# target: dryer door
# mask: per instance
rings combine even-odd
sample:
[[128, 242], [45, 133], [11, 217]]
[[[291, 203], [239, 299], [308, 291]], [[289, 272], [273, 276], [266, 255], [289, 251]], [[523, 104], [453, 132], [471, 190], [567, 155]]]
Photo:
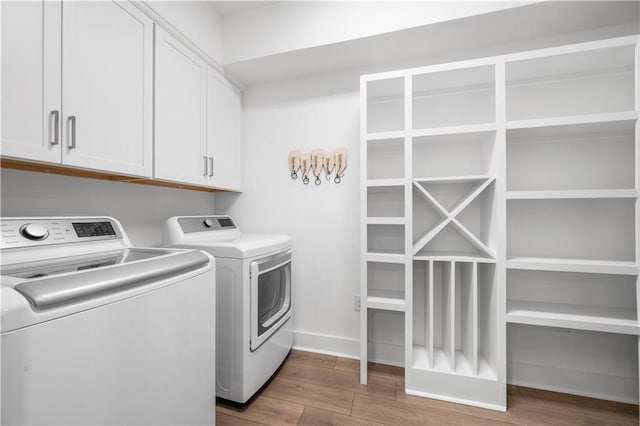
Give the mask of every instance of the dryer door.
[[250, 351], [254, 351], [258, 348], [291, 317], [291, 249], [252, 262], [250, 266], [251, 310], [251, 330]]

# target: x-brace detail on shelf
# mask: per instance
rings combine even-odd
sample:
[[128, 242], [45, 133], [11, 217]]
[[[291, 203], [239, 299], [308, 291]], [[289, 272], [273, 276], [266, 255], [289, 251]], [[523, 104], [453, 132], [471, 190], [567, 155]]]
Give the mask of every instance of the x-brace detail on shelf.
[[[419, 194], [437, 210], [443, 217], [442, 221], [436, 224], [414, 243], [413, 248], [413, 254], [415, 255], [427, 245], [437, 235], [450, 224], [455, 229], [470, 243], [492, 259], [495, 259], [495, 254], [488, 246], [456, 218], [460, 213], [488, 187], [495, 181], [495, 177], [482, 175], [476, 176], [467, 176], [440, 178], [421, 178], [413, 180], [414, 187], [418, 190]], [[421, 183], [460, 183], [462, 182], [480, 182], [482, 183], [469, 193], [469, 194], [450, 210], [444, 207]]]

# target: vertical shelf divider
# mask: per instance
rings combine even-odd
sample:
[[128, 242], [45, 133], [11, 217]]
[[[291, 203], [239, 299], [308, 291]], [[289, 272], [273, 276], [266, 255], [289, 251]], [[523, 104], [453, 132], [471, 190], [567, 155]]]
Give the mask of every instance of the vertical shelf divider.
[[405, 134], [404, 157], [404, 163], [405, 216], [406, 220], [405, 225], [405, 296], [407, 309], [405, 311], [405, 381], [410, 379], [408, 372], [413, 363], [413, 263], [412, 259], [413, 251], [413, 223], [412, 218], [413, 202], [412, 140], [411, 133], [413, 126], [413, 113], [412, 92], [413, 82], [411, 73], [404, 72], [404, 130]]
[[360, 274], [361, 279], [360, 286], [360, 383], [366, 386], [368, 377], [368, 350], [367, 346], [368, 342], [367, 287], [367, 249], [368, 245], [367, 240], [367, 191], [367, 135], [367, 81], [364, 77], [360, 77], [360, 84], [360, 175]]
[[507, 385], [506, 316], [506, 248], [507, 241], [506, 228], [507, 219], [506, 212], [506, 124], [506, 65], [504, 60], [500, 60], [495, 64], [496, 110], [496, 134], [493, 163], [496, 180], [495, 186], [494, 205], [496, 209], [496, 228], [495, 233], [497, 237], [496, 246], [496, 266], [495, 272], [497, 280], [497, 327], [495, 331], [497, 339], [497, 371], [499, 404], [506, 407], [507, 401]]
[[472, 320], [472, 329], [471, 333], [472, 345], [471, 352], [472, 358], [470, 361], [473, 376], [478, 374], [478, 324], [479, 320], [478, 307], [478, 285], [477, 281], [478, 269], [478, 265], [477, 261], [472, 262], [471, 283], [471, 306], [472, 310], [471, 314]]
[[[640, 111], [640, 40], [635, 47], [634, 57], [635, 71], [634, 75], [635, 85], [635, 91], [634, 95], [635, 101], [635, 110]], [[640, 120], [636, 120], [635, 131], [635, 151], [636, 157], [635, 166], [635, 189], [640, 190]], [[640, 198], [636, 198], [635, 209], [635, 257], [636, 265], [640, 265]], [[636, 278], [636, 318], [640, 321], [640, 270]], [[640, 335], [638, 338], [638, 363], [640, 371]], [[640, 393], [640, 379], [638, 382], [639, 395]]]
[[428, 313], [429, 317], [428, 322], [428, 345], [427, 349], [428, 359], [428, 368], [434, 368], [434, 261], [429, 259], [428, 263], [429, 267], [428, 280]]

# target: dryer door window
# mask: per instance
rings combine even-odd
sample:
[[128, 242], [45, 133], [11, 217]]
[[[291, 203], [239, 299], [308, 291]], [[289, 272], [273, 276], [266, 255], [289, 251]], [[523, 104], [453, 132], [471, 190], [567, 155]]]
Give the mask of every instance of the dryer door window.
[[250, 267], [251, 271], [251, 350], [254, 351], [285, 323], [291, 317], [291, 249], [287, 251], [252, 262]]

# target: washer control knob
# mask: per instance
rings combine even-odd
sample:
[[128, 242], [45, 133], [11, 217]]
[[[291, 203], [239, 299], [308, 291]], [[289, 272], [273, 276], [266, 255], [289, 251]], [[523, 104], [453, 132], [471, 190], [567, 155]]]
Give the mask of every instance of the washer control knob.
[[28, 239], [37, 241], [46, 239], [49, 235], [49, 230], [44, 226], [39, 224], [29, 223], [31, 224], [26, 224], [21, 227], [20, 230], [21, 235]]
[[208, 218], [204, 220], [204, 225], [208, 228], [210, 228], [214, 226], [214, 223], [212, 219]]

